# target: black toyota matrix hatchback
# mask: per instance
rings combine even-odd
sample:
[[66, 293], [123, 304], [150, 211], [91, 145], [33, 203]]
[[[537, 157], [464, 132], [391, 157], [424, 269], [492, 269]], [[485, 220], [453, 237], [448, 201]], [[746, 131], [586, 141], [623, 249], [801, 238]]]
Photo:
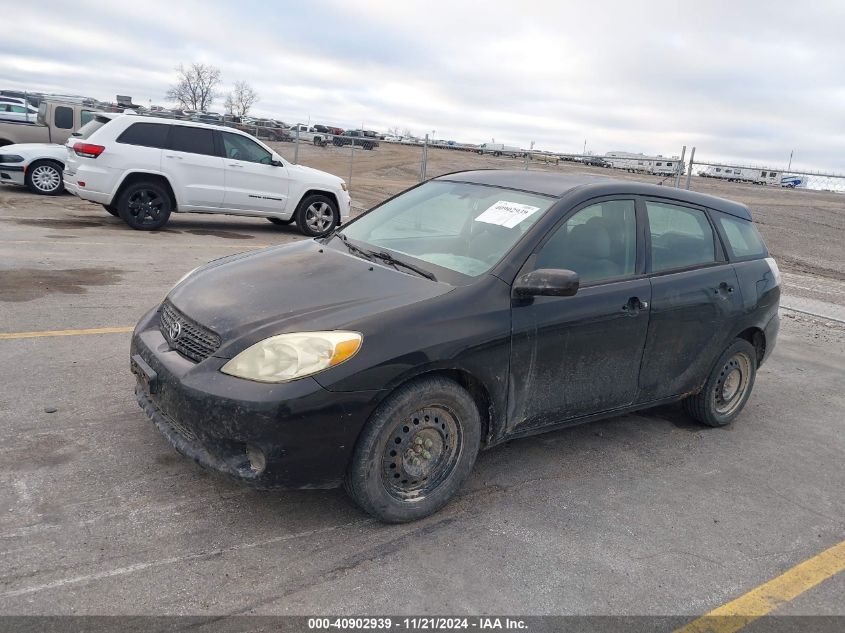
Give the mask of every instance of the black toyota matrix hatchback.
[[409, 521], [435, 512], [455, 494], [471, 470], [478, 451], [513, 438], [682, 399], [690, 416], [711, 427], [728, 424], [740, 413], [752, 390], [756, 370], [773, 349], [778, 328], [779, 272], [743, 204], [666, 187], [602, 179], [520, 171], [472, 171], [442, 176], [397, 195], [328, 236], [215, 260], [187, 275], [138, 324], [132, 339], [131, 366], [138, 379], [136, 397], [147, 414], [177, 450], [206, 467], [261, 487], [324, 488], [343, 484], [360, 507], [386, 521]]

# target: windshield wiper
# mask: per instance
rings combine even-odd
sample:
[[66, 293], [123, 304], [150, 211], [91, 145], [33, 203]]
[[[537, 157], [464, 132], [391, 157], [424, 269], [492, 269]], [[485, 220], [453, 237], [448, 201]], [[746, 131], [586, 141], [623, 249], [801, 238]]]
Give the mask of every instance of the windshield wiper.
[[396, 259], [390, 254], [385, 251], [380, 251], [363, 249], [350, 242], [347, 236], [341, 233], [337, 232], [332, 235], [341, 240], [350, 252], [370, 261], [374, 258], [378, 259], [387, 264], [394, 266], [394, 268], [403, 267], [435, 282], [437, 277], [432, 273], [422, 268], [404, 261]]
[[390, 254], [384, 251], [372, 251], [366, 251], [369, 255], [395, 267], [403, 267], [433, 281], [437, 281], [436, 276], [432, 273], [415, 265], [395, 258]]
[[350, 252], [370, 261], [372, 261], [372, 257], [369, 251], [362, 249], [355, 245], [350, 242], [346, 236], [341, 233], [335, 233], [334, 236], [340, 239]]

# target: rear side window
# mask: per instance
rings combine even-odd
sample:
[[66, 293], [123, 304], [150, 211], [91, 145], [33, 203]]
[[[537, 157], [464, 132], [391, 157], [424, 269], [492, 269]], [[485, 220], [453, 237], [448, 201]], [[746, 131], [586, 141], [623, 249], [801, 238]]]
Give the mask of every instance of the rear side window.
[[737, 258], [754, 257], [763, 257], [767, 255], [767, 249], [755, 225], [751, 222], [720, 213], [715, 213], [716, 219], [725, 236], [733, 256]]
[[172, 128], [170, 139], [170, 149], [177, 151], [214, 156], [217, 156], [213, 139], [213, 131], [209, 129], [177, 125]]
[[54, 122], [56, 127], [62, 129], [73, 129], [73, 112], [72, 108], [63, 106], [57, 106], [54, 112]]
[[704, 212], [700, 210], [682, 206], [648, 201], [646, 205], [651, 235], [651, 270], [656, 272], [707, 264], [715, 261], [715, 244], [712, 228]]
[[71, 135], [75, 138], [86, 139], [96, 131], [112, 120], [102, 116], [94, 116], [94, 118], [87, 122], [78, 130]]
[[80, 122], [83, 126], [93, 119], [95, 113], [91, 111], [85, 110], [80, 111]]
[[134, 123], [125, 130], [116, 139], [118, 143], [156, 148], [160, 149], [166, 147], [167, 134], [171, 126], [166, 124], [146, 123]]

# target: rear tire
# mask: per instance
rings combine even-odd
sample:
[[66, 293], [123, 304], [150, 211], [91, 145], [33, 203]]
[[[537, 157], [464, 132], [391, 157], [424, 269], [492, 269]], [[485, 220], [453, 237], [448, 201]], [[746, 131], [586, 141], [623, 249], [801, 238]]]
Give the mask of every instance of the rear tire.
[[48, 195], [53, 196], [62, 194], [64, 190], [62, 175], [63, 167], [58, 163], [48, 160], [37, 160], [28, 166], [25, 176], [25, 183], [30, 192], [39, 195]]
[[682, 401], [686, 413], [703, 424], [714, 427], [724, 426], [731, 423], [743, 409], [752, 391], [756, 375], [757, 363], [757, 350], [745, 339], [736, 339], [723, 353], [714, 366], [702, 390], [697, 394], [688, 397]]
[[270, 222], [276, 225], [280, 226], [289, 225], [295, 221], [295, 216], [293, 216], [286, 220], [280, 218], [270, 217], [267, 218]]
[[156, 183], [143, 181], [129, 185], [121, 194], [117, 203], [119, 216], [132, 228], [136, 230], [157, 230], [166, 224], [171, 214], [172, 204], [169, 194], [163, 187]]
[[339, 224], [339, 213], [335, 202], [327, 196], [319, 194], [314, 194], [305, 197], [300, 203], [294, 216], [299, 230], [308, 237], [317, 237], [328, 234]]
[[102, 205], [107, 212], [113, 216], [118, 217], [119, 217], [119, 213], [117, 208], [112, 205]]
[[439, 510], [454, 496], [472, 470], [480, 446], [481, 424], [478, 408], [468, 392], [452, 380], [442, 377], [428, 377], [404, 385], [385, 399], [368, 421], [355, 447], [345, 481], [346, 490], [355, 502], [366, 512], [385, 522], [396, 523], [418, 520]]

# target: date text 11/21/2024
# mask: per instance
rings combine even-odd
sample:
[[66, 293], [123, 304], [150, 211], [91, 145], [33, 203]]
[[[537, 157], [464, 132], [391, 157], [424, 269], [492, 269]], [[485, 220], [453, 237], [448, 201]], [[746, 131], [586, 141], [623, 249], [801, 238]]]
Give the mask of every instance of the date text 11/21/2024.
[[404, 630], [466, 630], [470, 629], [487, 630], [526, 630], [528, 626], [525, 620], [517, 618], [483, 617], [406, 617], [399, 619], [395, 619], [387, 617], [338, 617], [336, 618], [309, 618], [307, 625], [309, 630], [360, 630], [364, 629], [383, 630], [399, 629]]

